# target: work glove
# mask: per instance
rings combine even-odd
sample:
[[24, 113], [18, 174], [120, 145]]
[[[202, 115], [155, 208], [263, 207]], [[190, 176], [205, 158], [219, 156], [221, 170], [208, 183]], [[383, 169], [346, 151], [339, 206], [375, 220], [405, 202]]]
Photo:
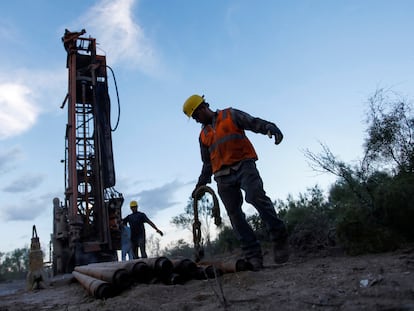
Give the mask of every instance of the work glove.
[[277, 145], [280, 144], [283, 139], [283, 135], [281, 131], [278, 129], [272, 133], [273, 132], [269, 129], [267, 133], [267, 134], [270, 139], [274, 135], [275, 140], [275, 144]]
[[197, 184], [192, 192], [191, 197], [194, 198], [195, 198], [195, 195], [197, 190], [200, 186], [204, 186], [206, 185], [198, 184]]

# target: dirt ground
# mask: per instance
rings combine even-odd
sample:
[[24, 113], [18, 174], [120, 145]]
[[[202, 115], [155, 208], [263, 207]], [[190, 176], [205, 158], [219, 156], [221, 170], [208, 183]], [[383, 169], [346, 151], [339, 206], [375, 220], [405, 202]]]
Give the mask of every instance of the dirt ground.
[[86, 290], [76, 282], [63, 285], [57, 282], [51, 288], [34, 291], [24, 290], [24, 282], [0, 283], [0, 311], [13, 310], [115, 310], [119, 311], [126, 310], [197, 310], [201, 311], [216, 310], [327, 310], [414, 310], [414, 247], [408, 247], [395, 252], [351, 257], [340, 254], [299, 256], [294, 253], [289, 262], [282, 265], [271, 264], [269, 255], [265, 255], [265, 269], [257, 272], [247, 271], [225, 274], [221, 278], [205, 280], [191, 280], [182, 285], [146, 284], [135, 284], [114, 297], [103, 300], [89, 296]]

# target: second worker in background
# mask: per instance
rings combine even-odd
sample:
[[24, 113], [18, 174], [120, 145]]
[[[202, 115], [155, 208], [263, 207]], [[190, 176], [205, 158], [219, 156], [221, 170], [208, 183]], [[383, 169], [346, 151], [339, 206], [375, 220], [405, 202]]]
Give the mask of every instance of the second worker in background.
[[163, 235], [162, 231], [158, 229], [156, 225], [147, 217], [145, 213], [141, 212], [138, 212], [138, 205], [137, 201], [130, 201], [130, 206], [132, 213], [125, 217], [123, 221], [129, 223], [131, 230], [131, 241], [132, 247], [134, 254], [135, 259], [139, 258], [138, 249], [140, 250], [141, 258], [147, 258], [146, 247], [146, 237], [144, 224], [147, 223], [155, 229], [158, 234]]

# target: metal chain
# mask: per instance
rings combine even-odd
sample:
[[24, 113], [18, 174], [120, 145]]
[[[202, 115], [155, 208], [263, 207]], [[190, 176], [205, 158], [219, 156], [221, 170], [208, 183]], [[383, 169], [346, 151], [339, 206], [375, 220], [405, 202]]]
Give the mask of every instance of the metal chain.
[[209, 187], [204, 185], [197, 188], [194, 193], [194, 198], [193, 207], [194, 211], [193, 234], [193, 239], [195, 251], [195, 262], [199, 262], [204, 255], [204, 250], [201, 245], [201, 222], [199, 221], [198, 206], [198, 201], [207, 193], [211, 194], [213, 200], [212, 217], [214, 217], [214, 222], [216, 226], [220, 226], [222, 222], [220, 212], [219, 203], [216, 195], [213, 189]]

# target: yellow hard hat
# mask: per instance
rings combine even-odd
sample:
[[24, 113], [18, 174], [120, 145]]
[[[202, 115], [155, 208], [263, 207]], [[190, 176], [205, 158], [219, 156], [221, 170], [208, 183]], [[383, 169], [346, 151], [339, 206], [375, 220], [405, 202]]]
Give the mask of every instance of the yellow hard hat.
[[202, 96], [196, 95], [192, 95], [186, 100], [183, 106], [183, 112], [189, 117], [191, 117], [193, 113], [200, 104], [204, 102], [204, 95]]
[[137, 201], [134, 200], [130, 202], [130, 206], [131, 208], [134, 207], [138, 207], [138, 205]]

